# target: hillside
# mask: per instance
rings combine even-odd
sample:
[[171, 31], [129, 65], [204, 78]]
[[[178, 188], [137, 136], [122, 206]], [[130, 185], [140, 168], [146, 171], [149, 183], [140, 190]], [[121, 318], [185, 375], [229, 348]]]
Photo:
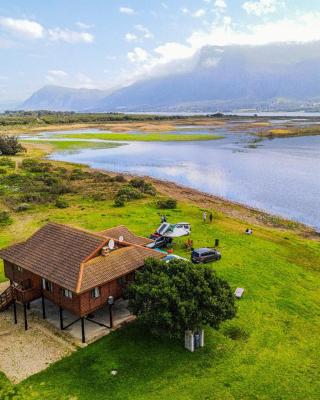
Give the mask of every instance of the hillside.
[[32, 95], [20, 108], [29, 110], [42, 109], [61, 111], [67, 110], [74, 111], [122, 112], [183, 111], [200, 112], [231, 111], [239, 109], [290, 110], [320, 110], [320, 41], [306, 44], [276, 44], [261, 46], [229, 46], [225, 47], [209, 46], [202, 48], [193, 58], [183, 61], [183, 73], [172, 73], [138, 81], [129, 86], [111, 92], [89, 89], [72, 89], [61, 87], [47, 86]]
[[111, 92], [94, 89], [75, 89], [64, 87], [50, 85], [42, 88], [36, 92], [21, 105], [17, 108], [25, 110], [38, 110], [61, 111], [83, 111], [93, 107], [100, 100], [106, 97]]

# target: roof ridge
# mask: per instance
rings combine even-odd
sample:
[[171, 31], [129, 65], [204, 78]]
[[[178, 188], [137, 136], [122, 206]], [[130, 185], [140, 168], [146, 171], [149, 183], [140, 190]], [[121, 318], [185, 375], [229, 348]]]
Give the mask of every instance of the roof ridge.
[[[44, 227], [48, 225], [54, 225], [66, 228], [72, 230], [74, 230], [91, 235], [92, 236], [97, 237], [103, 240], [105, 237], [98, 233], [90, 231], [86, 229], [80, 227], [67, 224], [59, 223], [52, 221], [50, 221], [46, 224], [42, 226]], [[40, 230], [42, 228], [41, 226]], [[36, 230], [35, 234], [37, 232]]]

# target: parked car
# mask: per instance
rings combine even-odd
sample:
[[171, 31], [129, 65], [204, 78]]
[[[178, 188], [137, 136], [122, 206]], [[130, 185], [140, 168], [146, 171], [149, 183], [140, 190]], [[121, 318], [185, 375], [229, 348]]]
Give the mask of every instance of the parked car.
[[145, 246], [152, 249], [161, 248], [159, 249], [167, 247], [168, 245], [172, 243], [172, 238], [165, 237], [163, 236], [159, 236], [151, 243]]
[[187, 259], [174, 254], [168, 254], [164, 259], [163, 257], [163, 261], [166, 261], [164, 262], [169, 263], [170, 261], [180, 259], [178, 260], [190, 261], [188, 260]]
[[218, 251], [214, 249], [204, 248], [198, 248], [200, 249], [193, 250], [191, 254], [191, 261], [194, 263], [205, 263], [213, 261], [217, 261], [221, 259], [221, 253]]

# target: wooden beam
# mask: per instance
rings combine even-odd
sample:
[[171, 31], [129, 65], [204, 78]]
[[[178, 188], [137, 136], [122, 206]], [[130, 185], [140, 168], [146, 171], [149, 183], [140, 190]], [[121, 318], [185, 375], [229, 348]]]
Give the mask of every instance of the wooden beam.
[[28, 330], [28, 326], [27, 313], [27, 304], [25, 303], [23, 304], [24, 312], [24, 324], [25, 330]]

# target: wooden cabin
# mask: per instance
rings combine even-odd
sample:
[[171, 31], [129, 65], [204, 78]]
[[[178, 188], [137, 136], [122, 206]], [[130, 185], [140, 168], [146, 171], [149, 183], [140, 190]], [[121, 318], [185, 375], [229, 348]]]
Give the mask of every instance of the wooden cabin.
[[82, 326], [82, 340], [85, 341], [84, 324], [84, 319], [98, 309], [106, 305], [110, 298], [118, 299], [122, 297], [125, 286], [133, 280], [135, 271], [143, 266], [146, 259], [150, 257], [159, 259], [163, 258], [164, 254], [144, 247], [150, 240], [135, 235], [123, 226], [109, 229], [100, 233], [94, 233], [64, 225], [50, 222], [39, 230], [24, 242], [0, 250], [0, 256], [4, 261], [5, 276], [10, 280], [10, 287], [0, 295], [0, 310], [13, 305], [15, 322], [17, 321], [16, 310], [16, 302], [22, 303], [24, 307], [25, 326], [27, 330], [27, 308], [31, 301], [42, 298], [43, 315], [45, 319], [45, 298], [59, 306], [61, 327], [63, 330], [63, 310], [68, 310], [81, 320]]

